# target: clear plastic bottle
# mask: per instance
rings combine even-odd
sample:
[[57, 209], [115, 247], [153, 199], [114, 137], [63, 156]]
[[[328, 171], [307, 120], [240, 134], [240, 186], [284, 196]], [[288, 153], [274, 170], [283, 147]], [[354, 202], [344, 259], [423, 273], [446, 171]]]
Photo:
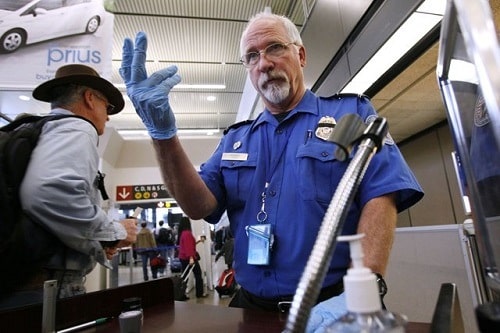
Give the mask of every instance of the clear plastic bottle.
[[348, 312], [337, 320], [327, 328], [326, 332], [333, 333], [355, 333], [387, 332], [396, 333], [403, 333], [407, 322], [406, 318], [401, 315], [387, 311], [382, 309], [376, 276], [369, 268], [364, 267], [363, 262], [363, 254], [360, 240], [364, 237], [364, 233], [350, 236], [342, 236], [338, 237], [338, 241], [349, 241], [350, 245], [352, 264], [352, 268], [350, 268], [344, 278], [344, 286], [346, 295], [346, 305]]

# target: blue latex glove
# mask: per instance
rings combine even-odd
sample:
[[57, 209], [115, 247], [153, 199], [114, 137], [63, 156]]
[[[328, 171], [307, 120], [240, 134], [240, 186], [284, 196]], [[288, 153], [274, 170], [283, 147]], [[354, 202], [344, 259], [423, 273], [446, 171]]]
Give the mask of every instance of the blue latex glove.
[[148, 79], [145, 64], [146, 60], [147, 38], [145, 32], [140, 32], [136, 35], [135, 44], [135, 48], [131, 39], [126, 38], [123, 47], [123, 58], [121, 67], [119, 71], [121, 76], [125, 83], [129, 97], [152, 138], [157, 139], [169, 139], [176, 135], [177, 131], [174, 115], [169, 104], [169, 99], [168, 95], [171, 89], [182, 80], [177, 73], [177, 66], [171, 66], [153, 73]]
[[345, 297], [345, 293], [342, 293], [341, 295], [328, 299], [316, 305], [312, 308], [306, 329], [306, 333], [324, 333], [329, 326], [336, 320], [342, 316], [347, 313], [346, 302]]

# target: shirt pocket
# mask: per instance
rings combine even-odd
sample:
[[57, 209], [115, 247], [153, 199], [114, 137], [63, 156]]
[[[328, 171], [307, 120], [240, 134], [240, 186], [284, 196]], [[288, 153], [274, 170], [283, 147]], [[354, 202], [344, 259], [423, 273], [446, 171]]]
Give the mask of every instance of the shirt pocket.
[[335, 157], [336, 144], [328, 142], [308, 142], [307, 144], [300, 146], [297, 152], [298, 168], [298, 183], [300, 194], [304, 200], [314, 200], [327, 205], [331, 200], [338, 184], [346, 169], [347, 163], [338, 161]]
[[257, 161], [253, 159], [249, 159], [244, 161], [228, 160], [221, 160], [221, 169], [227, 194], [228, 206], [242, 207], [245, 203], [245, 198], [247, 198], [252, 185], [257, 165]]

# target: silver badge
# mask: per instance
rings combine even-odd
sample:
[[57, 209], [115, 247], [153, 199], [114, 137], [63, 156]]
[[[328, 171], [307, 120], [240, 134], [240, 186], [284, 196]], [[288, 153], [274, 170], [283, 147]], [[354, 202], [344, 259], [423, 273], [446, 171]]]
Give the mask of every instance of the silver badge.
[[323, 140], [327, 140], [330, 136], [336, 124], [336, 120], [332, 117], [328, 116], [324, 116], [319, 120], [315, 133], [316, 137]]
[[239, 141], [235, 142], [233, 145], [233, 149], [235, 150], [241, 147], [241, 142]]
[[489, 117], [486, 107], [484, 99], [481, 95], [479, 97], [476, 102], [474, 113], [474, 123], [476, 127], [481, 127], [486, 125], [490, 122]]

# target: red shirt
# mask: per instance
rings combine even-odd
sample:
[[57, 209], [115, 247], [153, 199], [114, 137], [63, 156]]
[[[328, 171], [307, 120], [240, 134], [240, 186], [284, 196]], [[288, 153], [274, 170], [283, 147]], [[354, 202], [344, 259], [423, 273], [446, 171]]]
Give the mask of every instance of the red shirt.
[[179, 259], [184, 260], [189, 260], [190, 258], [191, 257], [195, 258], [196, 250], [196, 241], [191, 231], [187, 230], [185, 230], [181, 233], [180, 237], [179, 246]]

